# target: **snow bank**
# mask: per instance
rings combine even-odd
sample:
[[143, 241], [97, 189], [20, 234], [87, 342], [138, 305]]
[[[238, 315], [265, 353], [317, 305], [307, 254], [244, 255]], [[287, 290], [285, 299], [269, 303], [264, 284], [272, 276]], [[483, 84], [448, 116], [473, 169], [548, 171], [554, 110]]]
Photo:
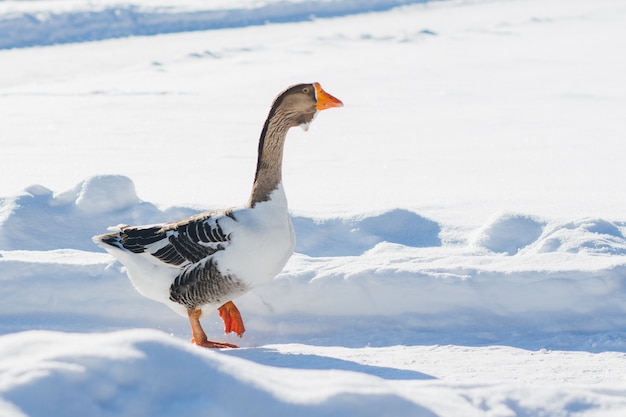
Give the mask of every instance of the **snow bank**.
[[[54, 416], [150, 416], [154, 417], [191, 414], [225, 416], [266, 416], [270, 415], [331, 416], [345, 415], [376, 416], [385, 415], [386, 410], [393, 409], [396, 416], [431, 416], [435, 415], [384, 384], [380, 379], [366, 374], [333, 370], [294, 370], [270, 367], [208, 350], [200, 349], [155, 331], [128, 331], [109, 334], [92, 334], [86, 335], [45, 332], [30, 332], [0, 337], [0, 413], [5, 417], [43, 416], [54, 410]], [[36, 401], [32, 397], [36, 391]]]
[[[176, 220], [197, 213], [193, 210], [175, 207], [162, 211], [153, 204], [141, 201], [137, 195], [132, 180], [123, 176], [108, 175], [89, 178], [70, 190], [57, 194], [40, 185], [32, 185], [17, 196], [0, 199], [0, 250], [48, 250], [61, 248], [94, 251], [91, 236], [105, 232], [108, 227], [120, 224], [149, 224]], [[298, 236], [297, 251], [313, 256], [333, 256], [358, 255], [384, 241], [420, 247], [439, 245], [439, 224], [406, 210], [397, 209], [388, 212], [355, 218], [316, 219], [296, 215], [293, 220]]]
[[122, 37], [240, 27], [265, 24], [307, 21], [317, 17], [324, 18], [342, 16], [359, 13], [387, 10], [401, 5], [426, 2], [427, 0], [324, 0], [302, 2], [274, 1], [252, 3], [240, 1], [229, 6], [225, 3], [213, 5], [200, 1], [175, 6], [171, 4], [161, 5], [149, 1], [119, 2], [74, 2], [69, 6], [57, 1], [32, 1], [26, 6], [14, 1], [0, 9], [0, 49], [48, 45], [73, 42], [82, 42]]
[[[377, 344], [369, 330], [379, 328], [385, 335], [385, 342], [416, 343], [438, 331], [441, 341], [453, 336], [464, 342], [497, 338], [509, 340], [516, 334], [554, 335], [563, 332], [595, 333], [626, 330], [626, 282], [626, 248], [625, 225], [600, 219], [554, 220], [510, 213], [495, 216], [477, 231], [467, 244], [444, 244], [438, 237], [443, 226], [408, 210], [397, 209], [382, 213], [348, 218], [317, 219], [298, 216], [294, 218], [298, 242], [295, 255], [275, 280], [236, 301], [249, 319], [244, 345], [275, 341], [341, 340], [346, 344]], [[95, 328], [157, 327], [187, 339], [187, 324], [163, 306], [140, 297], [132, 288], [121, 267], [91, 243], [90, 237], [119, 222], [141, 224], [175, 220], [194, 211], [180, 208], [163, 211], [137, 197], [131, 180], [121, 176], [101, 176], [85, 180], [71, 190], [57, 194], [41, 186], [31, 186], [23, 193], [2, 200], [0, 230], [1, 298], [20, 301], [0, 308], [5, 332], [39, 326], [73, 331]], [[208, 326], [213, 333], [221, 333], [220, 319], [213, 315]]]
[[[373, 348], [352, 349], [299, 345], [275, 345], [260, 349], [244, 349], [221, 352], [200, 349], [159, 332], [147, 330], [134, 330], [100, 334], [75, 334], [34, 331], [0, 337], [0, 413], [5, 417], [48, 416], [53, 409], [55, 416], [168, 416], [192, 413], [223, 416], [392, 416], [405, 417], [511, 415], [543, 416], [598, 415], [614, 417], [622, 415], [626, 402], [619, 381], [623, 380], [624, 364], [618, 353], [590, 354], [586, 352], [531, 352], [503, 347], [400, 346], [379, 349]], [[564, 375], [561, 371], [585, 362], [584, 371], [560, 384], [554, 384]], [[505, 381], [497, 378], [503, 371], [511, 368], [521, 371]], [[426, 369], [428, 373], [402, 368]], [[607, 369], [607, 360], [614, 365]]]
[[5, 300], [1, 308], [0, 333], [32, 329], [46, 329], [72, 331], [87, 331], [116, 329], [132, 327], [156, 327], [166, 330], [173, 325], [185, 325], [166, 313], [160, 304], [148, 302], [133, 289], [119, 266], [113, 266], [110, 257], [105, 254], [64, 249], [41, 252], [37, 251], [20, 251], [0, 252], [0, 299]]

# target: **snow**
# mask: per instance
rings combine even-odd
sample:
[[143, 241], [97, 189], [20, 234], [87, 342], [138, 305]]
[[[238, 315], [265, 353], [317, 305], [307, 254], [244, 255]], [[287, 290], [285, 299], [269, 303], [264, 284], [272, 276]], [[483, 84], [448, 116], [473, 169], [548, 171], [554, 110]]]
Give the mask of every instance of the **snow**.
[[89, 41], [137, 35], [147, 35], [239, 27], [264, 24], [307, 21], [319, 17], [324, 18], [342, 16], [358, 13], [387, 10], [400, 5], [425, 2], [426, 0], [318, 0], [311, 1], [295, 0], [286, 1], [282, 0], [251, 1], [247, 0], [205, 2], [200, 0], [168, 1], [139, 0], [131, 2], [122, 2], [115, 0], [82, 1], [38, 0], [5, 0], [0, 5], [0, 48], [14, 48], [63, 43]]
[[[0, 142], [0, 416], [142, 416], [167, 416], [191, 413], [221, 416], [623, 416], [626, 410], [626, 199], [623, 191], [626, 99], [626, 5], [618, 0], [458, 0], [431, 2], [380, 0], [257, 1], [0, 1]], [[247, 200], [255, 167], [258, 135], [273, 97], [289, 84], [318, 81], [346, 107], [321, 113], [307, 133], [293, 128], [288, 139], [284, 166], [285, 187], [297, 236], [296, 253], [275, 280], [236, 300], [248, 328], [242, 339], [224, 335], [218, 314], [203, 320], [210, 338], [239, 344], [242, 349], [213, 351], [191, 346], [188, 322], [164, 306], [137, 294], [120, 264], [93, 244], [90, 237], [118, 224], [147, 224], [183, 218], [200, 210], [235, 206]]]

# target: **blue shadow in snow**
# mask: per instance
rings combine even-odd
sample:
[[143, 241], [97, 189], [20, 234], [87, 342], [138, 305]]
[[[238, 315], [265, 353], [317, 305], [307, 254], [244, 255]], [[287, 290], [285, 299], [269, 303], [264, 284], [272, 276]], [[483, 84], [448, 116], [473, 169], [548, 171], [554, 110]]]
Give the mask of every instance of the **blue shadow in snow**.
[[225, 350], [223, 353], [245, 359], [268, 366], [287, 368], [318, 370], [337, 370], [357, 372], [367, 374], [389, 380], [421, 380], [436, 379], [435, 377], [416, 371], [385, 367], [360, 364], [355, 362], [339, 359], [316, 355], [306, 354], [299, 354], [281, 353], [273, 349], [261, 348], [253, 348], [245, 349]]
[[332, 0], [321, 2], [300, 2], [294, 3], [286, 1], [266, 4], [252, 8], [226, 9], [205, 9], [205, 10], [157, 12], [134, 5], [115, 5], [98, 10], [82, 10], [64, 13], [47, 13], [45, 19], [41, 19], [31, 12], [6, 18], [0, 21], [0, 49], [38, 46], [76, 42], [83, 42], [131, 36], [140, 36], [264, 25], [270, 23], [289, 23], [309, 21], [315, 18], [329, 18], [346, 16], [355, 14], [386, 11], [399, 6], [428, 2], [433, 0]]

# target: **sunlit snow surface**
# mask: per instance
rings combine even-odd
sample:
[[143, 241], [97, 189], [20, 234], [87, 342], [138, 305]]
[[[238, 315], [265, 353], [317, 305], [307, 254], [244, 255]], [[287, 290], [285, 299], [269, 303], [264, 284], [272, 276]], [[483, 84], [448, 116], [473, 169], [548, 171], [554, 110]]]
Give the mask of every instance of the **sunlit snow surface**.
[[[495, 0], [423, 2], [401, 1], [91, 1], [0, 1], [0, 225], [0, 416], [169, 416], [190, 413], [215, 416], [623, 416], [626, 411], [626, 199], [623, 183], [626, 175], [626, 3], [618, 0]], [[120, 265], [92, 244], [91, 236], [119, 223], [140, 224], [176, 220], [201, 210], [228, 207], [246, 202], [252, 181], [259, 133], [273, 97], [290, 83], [318, 81], [346, 107], [321, 113], [308, 132], [290, 131], [283, 175], [297, 236], [296, 253], [276, 280], [236, 300], [248, 328], [242, 339], [224, 335], [217, 313], [204, 321], [211, 338], [241, 344], [240, 350], [208, 351], [191, 345], [187, 320], [136, 293]]]

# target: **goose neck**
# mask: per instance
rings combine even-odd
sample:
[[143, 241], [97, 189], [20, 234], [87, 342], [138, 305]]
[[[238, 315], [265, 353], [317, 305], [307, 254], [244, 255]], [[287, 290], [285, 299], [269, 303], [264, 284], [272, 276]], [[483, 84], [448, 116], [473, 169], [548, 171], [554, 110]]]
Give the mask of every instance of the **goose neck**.
[[269, 200], [271, 192], [278, 188], [282, 181], [282, 168], [284, 144], [290, 125], [279, 111], [270, 114], [265, 123], [259, 142], [258, 159], [254, 182], [248, 206], [253, 207], [257, 203]]

